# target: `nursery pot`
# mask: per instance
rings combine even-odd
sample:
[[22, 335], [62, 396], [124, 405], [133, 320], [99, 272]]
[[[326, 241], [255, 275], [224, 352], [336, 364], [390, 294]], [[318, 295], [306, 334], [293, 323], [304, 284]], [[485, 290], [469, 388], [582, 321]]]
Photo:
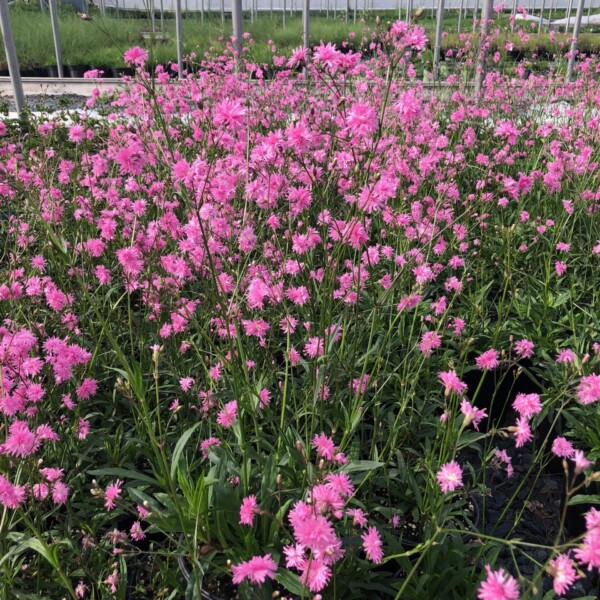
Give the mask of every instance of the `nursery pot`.
[[83, 78], [85, 72], [89, 70], [88, 66], [80, 65], [76, 65], [72, 66], [67, 66], [67, 70], [70, 78]]

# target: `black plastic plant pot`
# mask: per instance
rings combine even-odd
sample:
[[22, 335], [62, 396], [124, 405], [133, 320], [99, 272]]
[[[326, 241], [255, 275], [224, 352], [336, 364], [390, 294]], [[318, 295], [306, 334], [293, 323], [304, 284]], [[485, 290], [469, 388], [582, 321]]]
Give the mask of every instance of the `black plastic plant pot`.
[[107, 71], [106, 76], [110, 75], [115, 78], [120, 78], [124, 76], [133, 76], [135, 73], [134, 69], [127, 67], [112, 67]]
[[83, 78], [85, 72], [89, 70], [89, 67], [84, 65], [75, 65], [73, 66], [67, 66], [68, 75], [72, 78]]
[[46, 67], [46, 76], [50, 78], [58, 78], [59, 75], [58, 70], [58, 66], [56, 65], [51, 65]]

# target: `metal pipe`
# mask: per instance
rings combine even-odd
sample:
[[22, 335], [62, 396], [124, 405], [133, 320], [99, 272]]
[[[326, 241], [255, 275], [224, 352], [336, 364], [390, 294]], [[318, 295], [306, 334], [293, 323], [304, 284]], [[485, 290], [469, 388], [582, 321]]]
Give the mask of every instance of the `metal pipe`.
[[567, 80], [572, 82], [574, 68], [575, 56], [577, 52], [578, 40], [580, 32], [582, 17], [584, 6], [584, 0], [579, 0], [578, 3], [575, 26], [572, 39], [571, 46], [570, 56], [567, 69]]
[[474, 89], [475, 96], [478, 96], [481, 91], [485, 77], [487, 65], [487, 47], [490, 30], [490, 22], [492, 18], [493, 0], [483, 0], [481, 15], [481, 23], [480, 46], [479, 56], [477, 62]]
[[308, 50], [309, 46], [309, 37], [310, 33], [309, 29], [310, 25], [309, 20], [310, 0], [303, 0], [303, 47]]
[[181, 4], [181, 0], [176, 0], [176, 41], [177, 49], [178, 71], [178, 75], [179, 79], [183, 79], [183, 54], [182, 31], [182, 21]]
[[243, 19], [242, 0], [232, 0], [232, 24], [234, 40], [234, 50], [236, 54], [236, 59], [238, 63], [238, 67], [241, 63], [243, 38]]
[[57, 64], [57, 68], [59, 79], [64, 77], [63, 67], [62, 52], [59, 33], [57, 11], [56, 0], [49, 0], [49, 5], [52, 27], [55, 53]]
[[13, 34], [11, 25], [7, 0], [0, 0], [0, 27], [4, 42], [5, 52], [13, 89], [16, 108], [19, 114], [22, 112], [25, 105], [25, 100], [15, 46]]
[[572, 11], [573, 0], [569, 0], [566, 17], [566, 21], [564, 33], [567, 34], [569, 30], [571, 13]]
[[440, 61], [440, 53], [441, 39], [443, 30], [444, 10], [444, 0], [438, 0], [435, 40], [434, 49], [434, 58], [433, 71], [434, 81], [438, 81], [439, 77]]

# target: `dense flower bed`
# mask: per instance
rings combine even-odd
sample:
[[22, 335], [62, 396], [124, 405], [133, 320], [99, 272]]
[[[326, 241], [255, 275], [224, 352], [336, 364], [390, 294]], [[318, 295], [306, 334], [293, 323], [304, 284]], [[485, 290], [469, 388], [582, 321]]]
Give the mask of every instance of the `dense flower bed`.
[[[255, 65], [239, 72], [231, 55], [209, 60], [180, 84], [159, 71], [155, 80], [144, 73], [145, 51], [132, 48], [124, 57], [138, 72], [104, 120], [83, 115], [72, 124], [44, 121], [26, 131], [2, 127], [0, 180], [0, 413], [0, 560], [3, 585], [17, 597], [43, 597], [200, 598], [202, 587], [232, 586], [242, 598], [476, 598], [488, 600], [540, 597], [550, 585], [559, 595], [600, 566], [600, 512], [590, 508], [583, 532], [568, 531], [569, 506], [598, 499], [585, 496], [596, 484], [600, 388], [600, 287], [599, 86], [595, 59], [581, 60], [575, 84], [550, 77], [522, 78], [490, 73], [479, 99], [466, 87], [441, 97], [415, 83], [414, 61], [426, 42], [423, 32], [398, 23], [378, 39], [372, 61], [325, 44], [315, 48], [309, 65], [304, 50], [276, 60], [290, 68], [266, 83]], [[512, 449], [531, 446], [534, 460], [523, 487], [557, 462], [565, 472], [565, 492], [557, 538], [547, 541], [549, 559], [528, 578], [517, 572], [517, 561], [541, 545], [494, 533], [496, 525], [473, 520], [472, 501], [486, 498], [490, 470], [513, 477]], [[515, 570], [493, 564], [504, 545], [511, 549]]]

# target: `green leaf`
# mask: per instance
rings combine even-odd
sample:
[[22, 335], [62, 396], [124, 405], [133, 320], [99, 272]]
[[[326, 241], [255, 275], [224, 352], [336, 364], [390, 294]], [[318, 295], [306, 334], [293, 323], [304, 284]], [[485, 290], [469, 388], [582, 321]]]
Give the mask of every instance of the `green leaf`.
[[90, 474], [96, 476], [108, 476], [146, 483], [150, 485], [160, 485], [156, 479], [142, 473], [130, 469], [120, 468], [105, 468], [89, 471]]
[[185, 431], [177, 443], [174, 450], [172, 457], [170, 472], [171, 479], [175, 479], [175, 476], [179, 460], [187, 443], [194, 432], [201, 424], [201, 422], [199, 422], [194, 425]]
[[293, 594], [303, 597], [306, 596], [306, 588], [302, 584], [298, 575], [288, 570], [285, 570], [276, 574], [276, 580], [290, 592]]
[[346, 473], [363, 472], [374, 470], [382, 467], [384, 463], [375, 461], [361, 460], [355, 460], [357, 461], [352, 461], [343, 466], [341, 470]]
[[568, 505], [587, 504], [600, 504], [600, 495], [576, 495], [568, 501]]

